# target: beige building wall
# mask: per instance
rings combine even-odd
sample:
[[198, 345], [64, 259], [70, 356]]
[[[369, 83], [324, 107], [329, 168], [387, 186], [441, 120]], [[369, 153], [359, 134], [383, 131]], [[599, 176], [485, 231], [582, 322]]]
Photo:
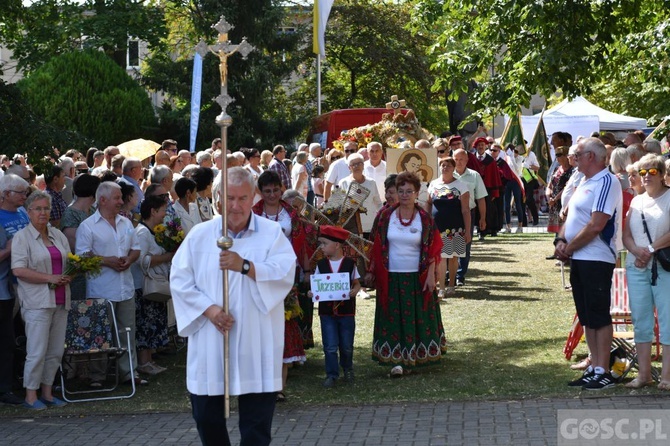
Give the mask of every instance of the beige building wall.
[[13, 52], [0, 44], [0, 69], [2, 70], [2, 74], [0, 77], [4, 82], [10, 84], [18, 82], [23, 76], [20, 71], [17, 71], [16, 66], [16, 62], [13, 58]]

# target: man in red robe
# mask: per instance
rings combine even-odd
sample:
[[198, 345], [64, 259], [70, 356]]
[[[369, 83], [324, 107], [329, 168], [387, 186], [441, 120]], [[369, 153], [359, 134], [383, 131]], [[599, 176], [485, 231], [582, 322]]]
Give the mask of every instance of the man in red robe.
[[487, 226], [485, 230], [479, 232], [479, 239], [482, 240], [485, 235], [496, 236], [498, 232], [502, 229], [501, 220], [497, 214], [494, 201], [502, 199], [503, 185], [497, 165], [495, 161], [491, 155], [487, 153], [488, 145], [487, 139], [483, 137], [479, 137], [475, 141], [473, 146], [475, 150], [475, 153], [470, 152], [467, 167], [480, 173], [489, 196], [486, 197], [486, 222]]

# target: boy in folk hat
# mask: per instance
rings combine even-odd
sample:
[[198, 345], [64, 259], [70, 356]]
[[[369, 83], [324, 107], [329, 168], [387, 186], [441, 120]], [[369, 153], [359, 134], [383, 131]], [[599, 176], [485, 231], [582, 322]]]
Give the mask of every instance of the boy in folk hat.
[[[332, 388], [339, 377], [339, 368], [340, 364], [344, 372], [344, 379], [350, 383], [354, 381], [353, 362], [353, 355], [355, 324], [355, 297], [361, 287], [359, 280], [360, 276], [354, 259], [343, 255], [342, 245], [349, 238], [349, 232], [340, 227], [325, 225], [321, 225], [318, 240], [325, 258], [319, 261], [314, 272], [316, 274], [324, 274], [336, 272], [350, 274], [350, 285], [349, 300], [319, 302], [319, 314], [321, 322], [322, 339], [325, 358], [326, 376], [323, 386], [327, 388]], [[338, 349], [339, 351], [339, 366], [338, 364]]]

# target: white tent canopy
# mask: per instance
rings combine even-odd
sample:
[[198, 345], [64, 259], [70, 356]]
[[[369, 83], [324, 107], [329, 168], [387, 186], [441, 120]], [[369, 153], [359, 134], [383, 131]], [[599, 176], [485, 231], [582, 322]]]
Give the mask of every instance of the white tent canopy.
[[626, 116], [614, 113], [601, 108], [591, 103], [583, 97], [579, 96], [570, 101], [566, 99], [557, 105], [545, 111], [544, 116], [573, 116], [596, 115], [599, 117], [600, 127], [600, 131], [615, 131], [636, 130], [645, 128], [647, 125], [646, 119]]

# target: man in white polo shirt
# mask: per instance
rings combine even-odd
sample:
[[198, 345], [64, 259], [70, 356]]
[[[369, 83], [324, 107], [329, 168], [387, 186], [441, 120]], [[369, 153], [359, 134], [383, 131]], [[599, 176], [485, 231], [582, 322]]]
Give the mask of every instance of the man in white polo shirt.
[[378, 142], [370, 142], [367, 146], [369, 158], [364, 164], [364, 175], [376, 182], [378, 192], [382, 201], [384, 201], [385, 191], [384, 183], [386, 178], [386, 163], [383, 159], [383, 152], [382, 145]]
[[343, 159], [340, 159], [331, 164], [327, 173], [324, 191], [324, 202], [327, 202], [330, 197], [333, 187], [339, 185], [340, 181], [351, 174], [347, 161], [350, 155], [358, 152], [358, 144], [353, 141], [349, 141], [344, 144], [344, 149], [345, 155]]
[[571, 260], [570, 279], [574, 301], [579, 319], [585, 330], [587, 343], [592, 356], [592, 364], [579, 379], [570, 382], [569, 386], [579, 386], [587, 390], [600, 390], [612, 387], [616, 384], [609, 370], [610, 351], [613, 333], [610, 312], [610, 291], [613, 271], [616, 260], [615, 242], [618, 229], [616, 221], [622, 207], [622, 191], [619, 181], [607, 168], [606, 161], [607, 151], [604, 144], [597, 138], [588, 138], [580, 141], [574, 154], [580, 172], [584, 174], [584, 179], [574, 192], [570, 200], [570, 209], [565, 223], [555, 240], [555, 256], [562, 261]]
[[135, 287], [130, 267], [139, 257], [141, 247], [137, 239], [131, 221], [119, 214], [122, 204], [121, 187], [113, 182], [102, 182], [96, 191], [97, 211], [81, 223], [76, 232], [76, 253], [80, 255], [90, 253], [103, 258], [101, 275], [87, 279], [87, 298], [102, 298], [111, 301], [114, 307], [118, 327], [127, 327], [131, 328], [130, 339], [131, 345], [126, 345], [126, 336], [120, 336], [121, 346], [132, 352], [133, 370], [129, 370], [128, 362], [124, 360], [119, 361], [120, 376], [123, 382], [135, 379], [136, 384], [146, 384], [146, 381], [140, 379], [135, 373], [137, 362], [135, 351]]

